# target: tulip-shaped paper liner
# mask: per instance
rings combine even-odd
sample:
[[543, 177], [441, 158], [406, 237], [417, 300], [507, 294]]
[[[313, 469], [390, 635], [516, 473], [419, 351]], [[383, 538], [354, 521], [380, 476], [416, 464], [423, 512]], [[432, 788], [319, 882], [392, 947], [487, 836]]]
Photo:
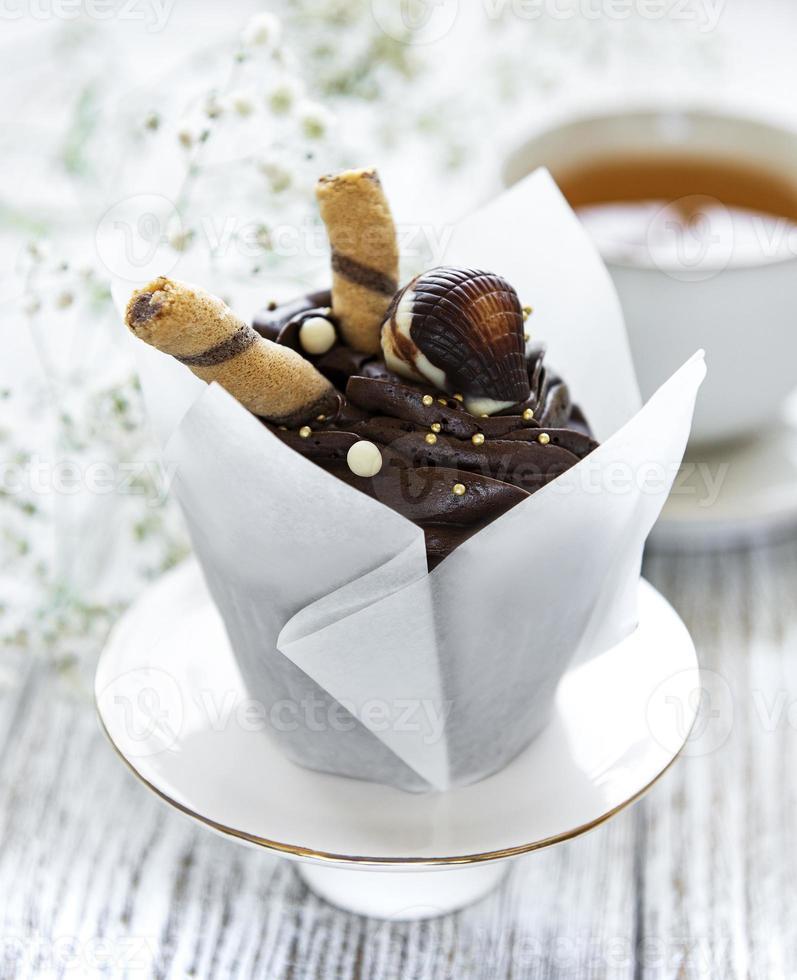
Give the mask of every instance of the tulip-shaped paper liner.
[[[636, 592], [644, 540], [664, 503], [688, 439], [696, 393], [705, 371], [701, 354], [690, 360], [641, 410], [617, 298], [598, 256], [547, 174], [540, 171], [458, 226], [445, 261], [489, 269], [505, 276], [534, 310], [529, 326], [549, 347], [551, 364], [565, 377], [603, 444], [585, 459], [464, 542], [429, 575], [422, 530], [292, 451], [217, 385], [201, 391], [192, 405], [163, 403], [164, 370], [185, 371], [151, 349], [140, 350], [145, 394], [160, 418], [177, 424], [164, 452], [198, 557], [250, 693], [263, 704], [273, 733], [291, 758], [306, 766], [419, 790], [472, 782], [507, 764], [548, 721], [558, 680], [575, 658], [596, 655], [625, 637], [636, 625]], [[160, 358], [157, 383], [151, 373], [152, 358]]]

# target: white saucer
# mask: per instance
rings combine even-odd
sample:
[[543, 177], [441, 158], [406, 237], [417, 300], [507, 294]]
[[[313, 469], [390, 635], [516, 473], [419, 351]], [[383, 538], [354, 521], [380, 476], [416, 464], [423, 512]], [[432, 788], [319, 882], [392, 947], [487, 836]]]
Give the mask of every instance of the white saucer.
[[797, 527], [797, 398], [792, 398], [785, 408], [783, 416], [756, 439], [709, 449], [697, 447], [688, 450], [681, 473], [650, 537], [649, 544], [661, 550], [697, 550], [730, 548], [755, 542]]
[[[607, 653], [570, 671], [560, 685], [554, 719], [546, 730], [503, 771], [476, 784], [444, 793], [410, 794], [393, 788], [305, 770], [286, 760], [267, 736], [258, 706], [248, 700], [219, 617], [210, 600], [196, 563], [189, 562], [164, 577], [131, 608], [116, 627], [98, 665], [95, 687], [98, 711], [110, 741], [135, 774], [167, 803], [222, 834], [307, 862], [302, 871], [313, 887], [335, 903], [365, 913], [409, 918], [441, 913], [479, 897], [497, 881], [508, 858], [575, 837], [599, 825], [639, 798], [671, 764], [686, 740], [697, 712], [700, 681], [693, 643], [676, 613], [648, 583], [639, 583], [640, 626], [631, 637]], [[415, 872], [404, 876], [352, 873], [352, 869]], [[451, 874], [430, 873], [431, 869], [456, 868]]]

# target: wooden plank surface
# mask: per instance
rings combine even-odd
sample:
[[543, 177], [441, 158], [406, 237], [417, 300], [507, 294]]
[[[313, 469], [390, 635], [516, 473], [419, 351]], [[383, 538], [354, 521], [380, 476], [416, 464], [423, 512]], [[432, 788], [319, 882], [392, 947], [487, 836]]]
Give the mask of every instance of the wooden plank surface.
[[534, 978], [787, 977], [797, 975], [797, 928], [791, 896], [797, 875], [797, 540], [786, 540], [768, 547], [717, 555], [661, 555], [648, 558], [647, 575], [678, 608], [697, 641], [710, 698], [689, 751], [643, 802], [588, 836], [517, 862], [504, 886], [482, 903], [453, 916], [419, 924], [386, 924], [338, 912], [308, 892], [287, 862], [211, 835], [159, 803], [125, 770], [98, 730], [92, 707], [40, 669], [31, 669], [19, 685], [0, 692], [0, 977], [81, 976], [287, 978]]

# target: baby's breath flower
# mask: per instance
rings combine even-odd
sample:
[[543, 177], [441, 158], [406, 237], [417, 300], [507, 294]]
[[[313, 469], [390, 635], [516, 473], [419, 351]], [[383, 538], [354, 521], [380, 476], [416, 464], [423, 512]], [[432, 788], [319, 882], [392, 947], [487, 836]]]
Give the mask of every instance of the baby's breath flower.
[[26, 249], [31, 259], [36, 262], [42, 262], [48, 257], [50, 250], [49, 244], [44, 241], [40, 240], [38, 241], [32, 241], [27, 244]]
[[23, 311], [27, 316], [32, 316], [39, 312], [41, 308], [41, 302], [39, 298], [34, 296], [28, 296], [23, 303]]
[[177, 130], [177, 138], [179, 142], [184, 148], [189, 149], [193, 146], [197, 138], [197, 134], [193, 126], [186, 122], [180, 124]]
[[302, 87], [296, 80], [285, 78], [266, 91], [266, 104], [275, 115], [283, 115], [288, 113], [302, 97]]
[[229, 102], [234, 111], [239, 115], [243, 117], [247, 117], [253, 113], [255, 109], [255, 98], [251, 90], [245, 90], [241, 89], [230, 93], [229, 98]]
[[56, 309], [65, 309], [71, 306], [74, 301], [74, 296], [72, 292], [68, 290], [64, 290], [57, 295], [55, 302]]
[[271, 232], [268, 226], [264, 224], [259, 224], [255, 233], [255, 239], [259, 247], [265, 250], [270, 250], [273, 246], [273, 241]]
[[215, 94], [210, 94], [206, 100], [204, 109], [207, 116], [212, 119], [216, 119], [222, 115], [224, 111], [223, 105]]
[[184, 229], [180, 228], [169, 232], [168, 237], [169, 243], [174, 250], [181, 253], [187, 251], [191, 244], [194, 238], [194, 231], [190, 229]]
[[161, 120], [159, 114], [151, 110], [146, 116], [144, 120], [144, 128], [151, 131], [155, 131], [159, 128]]
[[285, 191], [292, 185], [292, 175], [290, 170], [285, 166], [277, 161], [266, 159], [260, 162], [259, 168], [268, 180], [270, 190], [274, 193], [280, 193]]
[[242, 43], [247, 46], [254, 46], [275, 48], [279, 43], [282, 28], [279, 20], [274, 14], [263, 12], [252, 17], [247, 24], [241, 34]]
[[297, 112], [302, 131], [308, 139], [322, 139], [327, 133], [334, 121], [334, 117], [319, 103], [306, 100], [299, 105]]

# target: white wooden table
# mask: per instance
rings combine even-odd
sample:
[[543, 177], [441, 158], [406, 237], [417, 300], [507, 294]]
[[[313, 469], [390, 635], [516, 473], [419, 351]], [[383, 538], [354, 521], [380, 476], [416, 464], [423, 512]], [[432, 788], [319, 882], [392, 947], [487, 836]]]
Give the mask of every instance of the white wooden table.
[[797, 677], [797, 540], [785, 540], [768, 547], [711, 556], [650, 556], [646, 575], [670, 598], [693, 632], [713, 696], [704, 729], [690, 750], [639, 804], [586, 837], [519, 861], [501, 891], [460, 914], [424, 923], [386, 925], [335, 910], [307, 892], [288, 863], [214, 836], [157, 802], [124, 768], [98, 730], [91, 704], [65, 695], [61, 684], [33, 669], [21, 687], [0, 693], [0, 977], [140, 976], [145, 977], [391, 978], [662, 977], [780, 978], [797, 976]]

